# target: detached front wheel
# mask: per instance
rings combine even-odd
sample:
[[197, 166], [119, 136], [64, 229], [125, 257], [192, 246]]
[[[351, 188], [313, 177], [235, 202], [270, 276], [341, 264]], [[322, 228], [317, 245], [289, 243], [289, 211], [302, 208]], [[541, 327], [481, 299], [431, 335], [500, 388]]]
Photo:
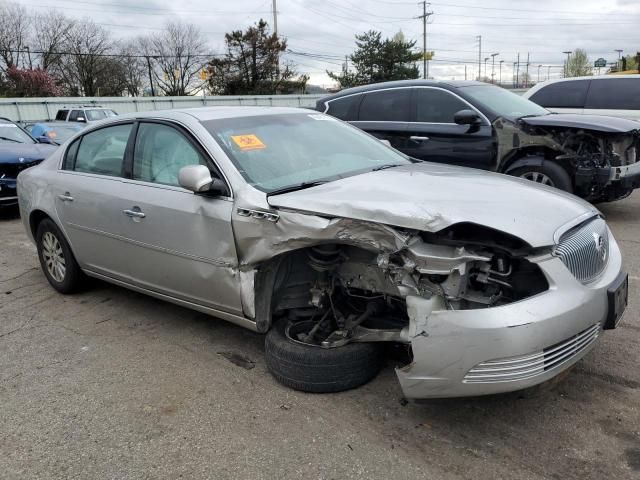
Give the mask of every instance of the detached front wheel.
[[366, 383], [376, 376], [383, 364], [382, 345], [374, 343], [350, 343], [336, 348], [325, 348], [298, 340], [295, 335], [305, 322], [293, 324], [285, 320], [277, 322], [265, 337], [265, 354], [267, 367], [271, 373], [280, 383], [297, 390], [315, 393], [326, 393], [337, 392], [355, 388]]

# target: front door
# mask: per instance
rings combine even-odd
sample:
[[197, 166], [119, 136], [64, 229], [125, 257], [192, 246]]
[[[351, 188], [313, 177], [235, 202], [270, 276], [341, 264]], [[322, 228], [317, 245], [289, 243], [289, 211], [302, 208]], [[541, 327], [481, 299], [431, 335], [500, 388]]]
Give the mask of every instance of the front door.
[[454, 115], [459, 111], [473, 108], [457, 96], [444, 89], [433, 87], [415, 88], [414, 96], [415, 115], [412, 121], [407, 125], [408, 135], [407, 146], [400, 150], [410, 156], [422, 160], [463, 166], [484, 169], [491, 169], [494, 164], [495, 153], [495, 144], [492, 134], [492, 126], [484, 119], [480, 126], [459, 125], [454, 122]]
[[241, 306], [237, 256], [231, 224], [232, 199], [197, 195], [178, 186], [178, 171], [184, 166], [194, 164], [208, 165], [215, 175], [215, 167], [204, 151], [188, 133], [180, 128], [164, 122], [141, 122], [138, 128], [133, 156], [132, 179], [126, 181], [121, 194], [126, 206], [121, 212], [129, 245], [129, 270], [133, 283], [144, 288], [198, 304], [238, 314], [242, 312]]

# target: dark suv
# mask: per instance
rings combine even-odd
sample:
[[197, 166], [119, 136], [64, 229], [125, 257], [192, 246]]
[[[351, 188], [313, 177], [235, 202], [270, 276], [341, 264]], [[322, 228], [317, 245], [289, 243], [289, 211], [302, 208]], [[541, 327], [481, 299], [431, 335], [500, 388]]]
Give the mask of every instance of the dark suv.
[[554, 114], [530, 101], [497, 86], [479, 82], [414, 80], [382, 83], [348, 89], [317, 101], [316, 109], [350, 123], [383, 140], [388, 140], [393, 147], [410, 156], [418, 159], [483, 169], [514, 175], [574, 193], [593, 202], [614, 200], [626, 197], [640, 185], [640, 123], [627, 119], [588, 115]]

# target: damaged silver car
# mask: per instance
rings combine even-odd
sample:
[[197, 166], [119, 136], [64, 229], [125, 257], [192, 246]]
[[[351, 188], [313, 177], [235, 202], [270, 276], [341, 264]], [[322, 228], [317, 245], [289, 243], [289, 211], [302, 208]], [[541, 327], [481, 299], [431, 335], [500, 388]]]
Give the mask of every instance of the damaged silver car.
[[395, 368], [405, 397], [415, 399], [489, 394], [528, 388], [558, 375], [589, 352], [604, 329], [614, 328], [625, 311], [628, 285], [619, 248], [601, 215], [593, 206], [559, 190], [492, 173], [413, 160], [354, 127], [322, 114], [297, 109], [246, 107], [219, 107], [138, 114], [110, 120], [81, 132], [40, 165], [22, 172], [18, 179], [19, 204], [25, 228], [35, 242], [44, 274], [55, 289], [68, 294], [83, 287], [85, 276], [91, 276], [216, 316], [265, 335], [267, 368], [283, 384], [308, 392], [334, 392], [359, 386], [374, 377], [383, 364], [385, 347], [393, 346], [405, 353], [406, 361]]

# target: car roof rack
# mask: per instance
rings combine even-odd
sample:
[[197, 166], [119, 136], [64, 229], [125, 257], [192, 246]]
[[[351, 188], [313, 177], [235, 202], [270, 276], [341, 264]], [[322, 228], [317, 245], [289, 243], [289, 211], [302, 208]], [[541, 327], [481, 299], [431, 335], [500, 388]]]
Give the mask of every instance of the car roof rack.
[[73, 109], [92, 108], [106, 108], [100, 105], [72, 105], [68, 106], [66, 105], [59, 108], [60, 110], [65, 109]]

